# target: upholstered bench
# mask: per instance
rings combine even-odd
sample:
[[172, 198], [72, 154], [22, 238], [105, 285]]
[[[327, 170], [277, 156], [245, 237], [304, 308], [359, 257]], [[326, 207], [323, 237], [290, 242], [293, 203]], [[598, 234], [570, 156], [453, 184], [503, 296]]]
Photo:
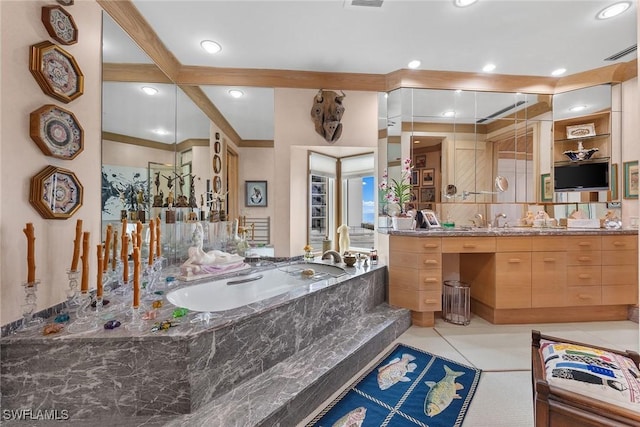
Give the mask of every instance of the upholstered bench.
[[640, 355], [636, 352], [628, 351], [624, 352], [543, 335], [538, 331], [532, 330], [532, 377], [535, 425], [539, 427], [545, 426], [562, 427], [640, 426]]

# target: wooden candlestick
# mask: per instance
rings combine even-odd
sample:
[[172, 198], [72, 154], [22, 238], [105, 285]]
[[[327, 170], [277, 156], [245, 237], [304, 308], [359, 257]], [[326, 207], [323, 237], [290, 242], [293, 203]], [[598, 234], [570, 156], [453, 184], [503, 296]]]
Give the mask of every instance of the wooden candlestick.
[[76, 223], [76, 227], [74, 243], [73, 257], [70, 270], [77, 272], [80, 253], [80, 249], [82, 238], [82, 232], [83, 220], [78, 219]]
[[149, 247], [148, 265], [152, 267], [154, 259], [155, 241], [155, 223], [154, 219], [151, 219], [149, 223], [150, 238], [148, 247]]
[[161, 256], [161, 221], [159, 216], [156, 221], [156, 233], [155, 237], [156, 247], [156, 255], [159, 259]]
[[81, 293], [85, 295], [88, 291], [88, 284], [89, 262], [89, 246], [90, 232], [83, 232], [83, 241], [82, 239], [83, 247], [83, 251], [81, 256], [82, 260], [82, 266], [81, 289]]
[[102, 244], [97, 244], [97, 277], [96, 298], [101, 298], [103, 293], [103, 285], [102, 281], [103, 269], [104, 264], [103, 261], [103, 252], [104, 248]]
[[125, 234], [123, 237], [123, 245], [121, 251], [122, 258], [123, 264], [123, 281], [125, 284], [128, 283], [129, 268], [128, 259], [128, 253], [127, 255], [128, 249], [128, 235]]
[[113, 231], [112, 224], [108, 224], [106, 228], [106, 235], [105, 240], [104, 251], [102, 271], [105, 272], [107, 271], [109, 263], [109, 252]]
[[136, 226], [136, 241], [134, 245], [141, 249], [142, 246], [142, 235], [143, 225], [141, 221], [137, 221]]
[[27, 238], [27, 271], [28, 269], [27, 278], [27, 283], [35, 283], [35, 268], [36, 270], [35, 261], [35, 236], [34, 227], [32, 223], [27, 223], [26, 227], [23, 231]]
[[140, 282], [139, 284], [140, 276], [140, 250], [138, 247], [134, 247], [133, 252], [134, 273], [133, 282], [133, 307], [138, 308], [140, 304]]
[[117, 252], [118, 240], [118, 234], [117, 230], [114, 231], [113, 244], [113, 249], [111, 262], [111, 266], [112, 270], [116, 269]]

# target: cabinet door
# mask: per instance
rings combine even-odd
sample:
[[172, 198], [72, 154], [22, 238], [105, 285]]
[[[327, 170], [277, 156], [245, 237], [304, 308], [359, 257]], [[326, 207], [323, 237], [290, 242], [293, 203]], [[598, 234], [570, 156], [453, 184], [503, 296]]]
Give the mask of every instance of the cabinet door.
[[567, 270], [566, 260], [567, 256], [566, 252], [534, 252], [532, 255], [532, 307], [561, 307], [567, 305], [566, 298], [566, 292]]
[[531, 281], [531, 252], [508, 252], [506, 253], [496, 253], [496, 308], [500, 309], [507, 308], [531, 308], [531, 294], [532, 290]]

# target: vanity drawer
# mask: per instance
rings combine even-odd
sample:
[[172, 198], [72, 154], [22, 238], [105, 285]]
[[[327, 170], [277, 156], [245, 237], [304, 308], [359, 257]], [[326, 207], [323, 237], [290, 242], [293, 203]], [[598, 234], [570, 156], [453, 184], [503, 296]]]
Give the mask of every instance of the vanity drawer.
[[606, 305], [627, 304], [637, 304], [638, 300], [637, 292], [638, 288], [637, 284], [630, 285], [624, 285], [602, 286], [602, 304]]
[[441, 238], [437, 237], [429, 237], [421, 238], [423, 237], [400, 236], [390, 236], [389, 248], [391, 253], [398, 251], [402, 251], [416, 253], [441, 253]]
[[532, 248], [532, 237], [496, 237], [496, 252], [509, 252], [526, 251], [530, 252]]
[[532, 307], [557, 307], [566, 305], [565, 298], [567, 273], [566, 252], [534, 252], [532, 255]]
[[637, 267], [635, 264], [632, 265], [602, 266], [602, 285], [610, 286], [613, 285], [633, 285], [637, 286], [638, 282]]
[[442, 253], [492, 253], [496, 251], [496, 237], [446, 237], [442, 239]]
[[601, 236], [597, 235], [598, 236], [569, 236], [567, 242], [567, 251], [597, 251], [601, 250]]
[[531, 252], [508, 252], [495, 254], [496, 270], [496, 277], [495, 281], [496, 291], [496, 304], [495, 308], [530, 308], [532, 287], [531, 282]]
[[442, 295], [441, 288], [433, 291], [411, 291], [403, 289], [389, 288], [389, 303], [393, 306], [407, 308], [414, 311], [424, 312], [425, 311], [440, 311], [442, 308]]
[[389, 286], [395, 288], [402, 288], [402, 289], [415, 291], [422, 290], [437, 290], [442, 288], [442, 273], [441, 269], [425, 270], [405, 269], [403, 268], [389, 267]]
[[551, 249], [555, 251], [567, 251], [567, 244], [568, 240], [566, 236], [537, 236], [532, 239], [532, 251], [537, 252], [544, 251], [548, 251]]
[[601, 291], [601, 287], [597, 286], [569, 286], [566, 293], [567, 299], [567, 305], [570, 306], [599, 305], [600, 305], [602, 300]]
[[638, 261], [638, 255], [637, 251], [632, 250], [624, 251], [602, 251], [602, 265], [612, 266], [629, 265], [637, 265]]
[[638, 242], [638, 235], [624, 235], [618, 236], [610, 235], [606, 235], [602, 237], [602, 250], [610, 251], [611, 250], [626, 250], [624, 251], [636, 250], [637, 252]]
[[567, 266], [567, 286], [601, 286], [601, 266], [597, 265], [598, 266], [589, 265], [591, 266]]
[[571, 251], [567, 253], [567, 265], [572, 266], [600, 266], [602, 262], [602, 251], [593, 251], [575, 252]]
[[440, 253], [423, 253], [399, 251], [391, 251], [389, 255], [390, 265], [396, 267], [400, 267], [414, 269], [441, 269], [442, 263]]

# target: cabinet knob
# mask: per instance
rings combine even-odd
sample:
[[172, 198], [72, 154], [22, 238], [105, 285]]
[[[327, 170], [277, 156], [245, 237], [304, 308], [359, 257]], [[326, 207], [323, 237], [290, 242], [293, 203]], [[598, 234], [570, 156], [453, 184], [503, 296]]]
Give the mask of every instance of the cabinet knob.
[[511, 258], [507, 261], [510, 263], [520, 263], [521, 261], [521, 259], [517, 258]]
[[468, 244], [463, 244], [463, 248], [475, 248], [476, 246], [475, 244], [471, 244], [467, 243]]
[[626, 246], [624, 242], [616, 241], [613, 244], [613, 245], [618, 247], [622, 247]]
[[578, 246], [584, 247], [587, 246], [591, 246], [591, 242], [586, 242], [582, 241], [578, 243]]
[[583, 273], [581, 275], [580, 273], [578, 277], [581, 279], [590, 279], [593, 277], [589, 274]]
[[588, 300], [586, 299], [591, 299], [591, 296], [587, 294], [579, 294], [578, 297], [579, 299]]
[[439, 282], [440, 281], [435, 278], [431, 277], [427, 278], [425, 278], [424, 282], [427, 283]]
[[592, 258], [587, 256], [583, 256], [578, 258], [578, 260], [581, 262], [591, 262], [592, 260]]
[[432, 259], [428, 259], [424, 261], [424, 264], [438, 264], [437, 260]]
[[426, 249], [434, 249], [438, 247], [437, 244], [429, 243], [425, 244], [422, 246]]
[[434, 299], [426, 299], [423, 301], [427, 304], [432, 304], [436, 303], [436, 300]]
[[543, 261], [546, 263], [551, 263], [556, 261], [555, 258], [552, 258], [548, 257], [543, 259]]

